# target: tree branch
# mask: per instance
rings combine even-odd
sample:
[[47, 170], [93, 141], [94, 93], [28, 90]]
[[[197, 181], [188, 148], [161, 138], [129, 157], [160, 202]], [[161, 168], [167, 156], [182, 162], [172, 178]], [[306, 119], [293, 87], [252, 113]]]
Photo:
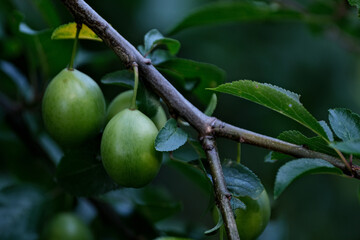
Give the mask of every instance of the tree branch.
[[[139, 73], [149, 87], [150, 87], [162, 98], [169, 108], [192, 125], [202, 137], [202, 142], [209, 161], [215, 192], [226, 227], [229, 240], [235, 239], [239, 239], [236, 229], [234, 227], [235, 222], [230, 205], [230, 201], [222, 171], [218, 154], [213, 137], [216, 136], [225, 137], [233, 140], [255, 145], [297, 157], [321, 158], [333, 164], [341, 169], [350, 176], [341, 160], [324, 154], [311, 151], [301, 146], [292, 144], [235, 127], [220, 121], [215, 118], [209, 117], [204, 114], [180, 94], [156, 69], [149, 60], [143, 56], [107, 22], [100, 16], [86, 3], [82, 0], [61, 0], [73, 15], [75, 19], [85, 24], [90, 28], [111, 48], [124, 64], [130, 68], [134, 62], [138, 64]], [[359, 178], [359, 172], [356, 172], [354, 177]]]

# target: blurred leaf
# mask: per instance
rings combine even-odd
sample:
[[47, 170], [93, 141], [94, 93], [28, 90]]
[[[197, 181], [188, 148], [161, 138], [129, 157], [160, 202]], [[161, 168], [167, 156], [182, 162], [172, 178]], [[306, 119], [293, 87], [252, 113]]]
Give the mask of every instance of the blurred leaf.
[[326, 161], [321, 159], [313, 159], [303, 158], [288, 162], [281, 167], [278, 171], [275, 182], [274, 191], [274, 199], [278, 198], [283, 191], [295, 180], [301, 177], [311, 174], [330, 174], [343, 175], [342, 171]]
[[61, 22], [61, 19], [52, 2], [47, 0], [38, 0], [36, 1], [32, 1], [37, 7], [40, 11], [47, 24], [52, 27], [58, 26]]
[[159, 237], [153, 240], [191, 240], [193, 239], [187, 238], [172, 237], [168, 236], [169, 237]]
[[161, 45], [165, 45], [169, 51], [170, 55], [176, 55], [178, 52], [180, 48], [180, 42], [174, 39], [165, 37], [156, 29], [152, 29], [145, 35], [144, 40], [145, 49], [144, 50], [145, 54], [150, 52], [156, 47]]
[[219, 68], [214, 65], [205, 63], [198, 62], [186, 59], [177, 58], [169, 60], [158, 65], [158, 69], [168, 77], [172, 78], [180, 84], [182, 88], [193, 93], [203, 104], [207, 104], [210, 100], [212, 96], [212, 92], [206, 91], [206, 88], [213, 88], [224, 82], [225, 74], [223, 70]]
[[287, 161], [295, 159], [294, 158], [294, 157], [281, 153], [272, 151], [265, 157], [264, 161], [268, 163], [274, 163], [278, 161], [279, 160], [283, 160]]
[[329, 145], [341, 151], [342, 152], [350, 154], [359, 155], [360, 155], [360, 139], [356, 139], [358, 140], [352, 140], [340, 142], [334, 142]]
[[88, 148], [84, 149], [71, 150], [65, 153], [65, 154], [58, 166], [56, 174], [56, 177], [60, 185], [68, 192], [76, 196], [95, 196], [109, 191], [118, 188], [117, 184], [109, 177], [105, 170], [101, 161], [97, 157], [96, 153], [93, 152], [90, 146]]
[[[52, 40], [59, 39], [75, 39], [76, 35], [77, 27], [77, 23], [73, 22], [71, 23], [65, 24], [58, 27], [52, 32], [51, 38]], [[102, 42], [102, 39], [97, 36], [89, 27], [84, 24], [83, 23], [79, 34], [79, 39], [93, 40]]]
[[359, 11], [360, 7], [360, 0], [348, 0], [348, 1], [350, 5], [356, 7]]
[[170, 159], [170, 160], [166, 162], [166, 164], [174, 168], [183, 174], [196, 184], [210, 196], [213, 197], [212, 191], [213, 192], [212, 184], [210, 180], [207, 176], [205, 172], [203, 171], [198, 167], [184, 161], [175, 159]]
[[57, 165], [60, 161], [63, 155], [63, 153], [61, 149], [53, 139], [49, 137], [50, 136], [45, 133], [43, 133], [38, 136], [38, 140], [40, 144], [41, 144], [43, 148], [47, 153], [51, 160]]
[[331, 148], [329, 147], [327, 142], [322, 138], [318, 136], [316, 137], [309, 138], [302, 134], [301, 132], [293, 130], [288, 130], [290, 131], [285, 131], [280, 134], [277, 138], [284, 141], [292, 143], [298, 145], [302, 145], [310, 149], [311, 150], [324, 153], [329, 155], [338, 156], [336, 152]]
[[212, 96], [208, 105], [205, 111], [204, 112], [207, 116], [211, 116], [215, 110], [217, 105], [217, 97], [215, 93], [213, 94], [212, 95]]
[[264, 188], [259, 178], [249, 169], [243, 165], [239, 163], [233, 161], [229, 161], [223, 165], [223, 172], [227, 187], [230, 192], [237, 197], [249, 196], [250, 198], [255, 199], [261, 194]]
[[186, 132], [185, 132], [180, 128], [177, 125], [177, 121], [172, 118], [167, 121], [167, 122], [165, 126], [160, 130], [155, 140], [155, 147], [157, 151], [166, 152], [175, 150], [186, 143], [188, 137]]
[[243, 1], [239, 2], [221, 2], [210, 4], [196, 10], [185, 18], [168, 32], [170, 36], [184, 29], [196, 26], [241, 21], [250, 21], [289, 20], [297, 20], [304, 17], [298, 12], [288, 9], [282, 9], [278, 4], [267, 4], [262, 2]]
[[333, 133], [328, 125], [325, 121], [319, 121], [319, 123], [322, 127], [326, 133], [328, 138], [330, 141], [334, 141]]
[[161, 220], [171, 216], [180, 211], [182, 207], [181, 203], [172, 198], [166, 190], [158, 187], [151, 187], [149, 186], [140, 190], [134, 190], [134, 197], [133, 199], [136, 205], [136, 208], [148, 219], [152, 222], [157, 222]]
[[50, 37], [52, 32], [50, 29], [41, 31], [35, 31], [23, 23], [19, 24], [19, 36], [24, 46], [27, 50], [27, 54], [29, 66], [33, 71], [37, 71], [40, 69], [43, 75], [44, 79], [48, 79], [49, 77], [54, 76], [59, 72], [66, 67], [70, 59], [71, 54], [72, 50], [72, 43], [65, 41], [52, 41]]
[[2, 217], [0, 221], [0, 239], [5, 240], [11, 240], [15, 239], [20, 240], [34, 240], [39, 238], [37, 231], [39, 226], [38, 225], [42, 210], [42, 205], [44, 202], [43, 193], [34, 187], [27, 185], [11, 185], [0, 189], [0, 214]]
[[105, 75], [105, 76], [101, 78], [101, 83], [109, 85], [117, 85], [133, 89], [134, 85], [134, 73], [131, 71], [125, 70], [121, 70], [119, 71], [113, 72]]
[[338, 137], [344, 141], [360, 139], [360, 116], [350, 110], [342, 108], [338, 108], [336, 109], [329, 109], [329, 118], [330, 124], [333, 130]]
[[223, 226], [223, 221], [222, 216], [218, 208], [217, 207], [215, 208], [217, 212], [217, 219], [218, 217], [217, 223], [214, 227], [204, 232], [204, 234], [209, 235], [213, 234]]
[[153, 118], [156, 114], [160, 105], [159, 96], [149, 89], [145, 87], [144, 83], [140, 82], [139, 81], [139, 85], [137, 95], [136, 103], [139, 110], [150, 118]]
[[188, 162], [196, 160], [207, 157], [203, 154], [205, 154], [202, 149], [198, 149], [197, 144], [201, 144], [194, 141], [191, 141], [189, 138], [186, 143], [180, 147], [178, 149], [174, 150], [172, 154], [173, 158], [182, 160], [183, 161]]
[[244, 203], [239, 199], [235, 197], [232, 197], [230, 203], [233, 211], [235, 214], [235, 210], [238, 209], [246, 209], [246, 207], [245, 203]]
[[32, 100], [33, 96], [33, 92], [31, 87], [26, 77], [12, 64], [8, 62], [0, 60], [0, 70], [10, 77], [9, 78], [16, 84], [20, 93], [25, 99], [28, 102]]
[[224, 84], [210, 90], [231, 94], [245, 99], [246, 99], [264, 106], [269, 108], [282, 114], [298, 122], [311, 130], [323, 138], [328, 139], [327, 135], [323, 128], [318, 122], [304, 107], [298, 100], [297, 95], [288, 91], [272, 85], [268, 84], [264, 84], [252, 81], [246, 80], [235, 81], [237, 82], [228, 83]]

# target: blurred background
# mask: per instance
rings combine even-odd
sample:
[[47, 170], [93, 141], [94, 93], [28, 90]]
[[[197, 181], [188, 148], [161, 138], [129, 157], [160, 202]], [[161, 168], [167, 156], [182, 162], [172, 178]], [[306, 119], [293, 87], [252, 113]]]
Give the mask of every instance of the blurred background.
[[[270, 83], [300, 94], [302, 104], [319, 120], [327, 120], [329, 108], [344, 107], [360, 114], [359, 43], [356, 35], [338, 29], [344, 26], [358, 26], [356, 8], [351, 8], [346, 1], [337, 0], [283, 1], [302, 10], [322, 15], [338, 16], [339, 9], [345, 8], [346, 20], [334, 18], [334, 25], [315, 26], [299, 21], [278, 21], [234, 22], [196, 27], [183, 30], [171, 36], [181, 42], [180, 57], [213, 64], [226, 71], [226, 82], [243, 79]], [[50, 177], [43, 173], [46, 168], [42, 163], [42, 157], [36, 149], [38, 145], [31, 146], [26, 140], [30, 133], [20, 134], [14, 131], [8, 119], [14, 120], [19, 113], [23, 116], [16, 124], [24, 127], [23, 132], [43, 132], [40, 98], [45, 86], [57, 73], [67, 65], [72, 50], [72, 40], [51, 41], [49, 37], [53, 28], [74, 20], [60, 1], [24, 0], [2, 0], [0, 4], [0, 94], [2, 105], [0, 112], [0, 186], [6, 186], [10, 182], [25, 183], [41, 187], [41, 194], [50, 194], [47, 187], [51, 187]], [[270, 223], [259, 239], [264, 240], [277, 239], [359, 239], [359, 181], [328, 175], [306, 176], [293, 184], [274, 202], [272, 196], [274, 182], [279, 163], [263, 163], [268, 151], [254, 146], [242, 145], [242, 162], [260, 177], [272, 200], [272, 214]], [[165, 0], [101, 1], [87, 0], [89, 4], [135, 47], [143, 43], [143, 35], [151, 29], [156, 28], [165, 35], [176, 24], [195, 9], [214, 2], [232, 2], [236, 1], [184, 0]], [[180, 207], [178, 213], [156, 222], [156, 229], [196, 239], [219, 239], [218, 235], [205, 237], [202, 232], [215, 225], [208, 210], [209, 196], [188, 177], [170, 165], [164, 164], [153, 185], [162, 188]], [[218, 105], [214, 115], [219, 119], [248, 130], [274, 137], [286, 130], [299, 130], [311, 137], [312, 133], [293, 121], [259, 105], [226, 94], [218, 94]], [[124, 68], [115, 55], [102, 43], [81, 40], [75, 66], [98, 82], [103, 75]], [[99, 239], [116, 239], [115, 235], [101, 236], [100, 224], [95, 225], [96, 214], [93, 206], [86, 199], [71, 200], [74, 211], [97, 231]], [[220, 138], [218, 144], [221, 159], [236, 159], [237, 144]], [[29, 104], [24, 103], [21, 91], [25, 92], [29, 84], [35, 89], [33, 94], [39, 98]], [[123, 89], [100, 85], [108, 102]], [[120, 213], [126, 212], [131, 204], [124, 200], [118, 209]], [[206, 106], [184, 92], [196, 106], [203, 110]], [[0, 198], [0, 211], [1, 216], [9, 211], [1, 207], [6, 201]], [[57, 200], [57, 205], [66, 205], [66, 197]], [[0, 230], [3, 237], [8, 225], [1, 224]], [[26, 84], [17, 82], [12, 79], [25, 79]], [[30, 228], [39, 231], [42, 224]], [[23, 231], [29, 231], [29, 226], [25, 226]], [[39, 145], [44, 146], [46, 139]], [[14, 220], [12, 224], [19, 224]]]

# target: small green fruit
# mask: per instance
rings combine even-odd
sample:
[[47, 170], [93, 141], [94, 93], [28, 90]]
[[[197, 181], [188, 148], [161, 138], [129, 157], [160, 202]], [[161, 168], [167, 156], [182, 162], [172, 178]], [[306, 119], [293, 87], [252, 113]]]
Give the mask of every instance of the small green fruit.
[[103, 133], [101, 144], [101, 154], [104, 167], [111, 178], [121, 186], [138, 188], [147, 185], [157, 174], [160, 167], [162, 154], [156, 151], [154, 145], [155, 139], [158, 133], [158, 130], [152, 121], [144, 114], [137, 110], [125, 109], [113, 117], [107, 125]]
[[264, 190], [257, 199], [253, 199], [249, 197], [239, 197], [240, 200], [245, 203], [246, 209], [235, 209], [236, 218], [236, 222], [240, 237], [240, 239], [244, 240], [248, 240], [255, 239], [261, 234], [269, 222], [271, 209], [269, 199], [266, 190]]
[[45, 228], [43, 238], [41, 239], [48, 240], [90, 240], [94, 239], [92, 234], [90, 230], [86, 224], [80, 219], [75, 215], [71, 213], [62, 213], [55, 216], [49, 223]]
[[42, 111], [44, 123], [46, 128], [52, 137], [62, 145], [75, 145], [81, 143], [97, 134], [103, 126], [106, 108], [104, 97], [97, 83], [88, 76], [76, 70], [63, 69], [51, 82], [45, 92], [42, 104]]
[[[116, 114], [125, 109], [130, 107], [131, 105], [133, 94], [133, 90], [128, 90], [121, 93], [113, 99], [111, 103], [109, 105], [107, 112], [106, 122], [109, 122]], [[151, 119], [159, 130], [166, 124], [167, 118], [164, 109], [159, 105], [155, 115], [151, 118]]]

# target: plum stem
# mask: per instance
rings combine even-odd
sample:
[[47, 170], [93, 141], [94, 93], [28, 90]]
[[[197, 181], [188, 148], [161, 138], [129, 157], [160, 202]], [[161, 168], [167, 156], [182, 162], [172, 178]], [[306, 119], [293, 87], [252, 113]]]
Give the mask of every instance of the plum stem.
[[134, 89], [133, 94], [132, 101], [130, 109], [133, 110], [137, 109], [136, 108], [136, 99], [138, 87], [139, 78], [138, 65], [135, 63], [133, 63], [134, 79]]
[[73, 48], [71, 57], [69, 65], [68, 70], [72, 71], [74, 69], [73, 67], [76, 54], [78, 45], [78, 40], [80, 31], [82, 27], [82, 23], [77, 23], [76, 28], [77, 28], [76, 32], [76, 36], [75, 36]]

